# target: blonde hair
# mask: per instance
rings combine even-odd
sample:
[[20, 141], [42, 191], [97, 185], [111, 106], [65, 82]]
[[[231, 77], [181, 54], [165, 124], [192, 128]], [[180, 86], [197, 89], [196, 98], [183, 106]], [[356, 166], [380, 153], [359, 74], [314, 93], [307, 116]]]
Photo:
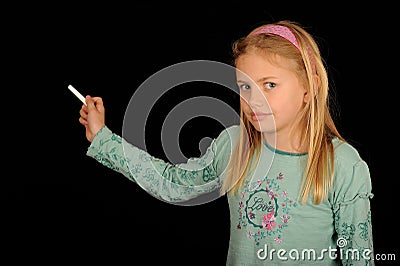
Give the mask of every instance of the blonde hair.
[[[294, 70], [300, 80], [312, 96], [301, 111], [297, 119], [296, 128], [292, 129], [301, 130], [301, 143], [307, 145], [308, 155], [299, 196], [300, 203], [305, 203], [311, 194], [314, 203], [318, 204], [327, 198], [328, 193], [333, 183], [334, 171], [334, 151], [332, 140], [335, 136], [344, 141], [336, 127], [330, 112], [328, 77], [326, 69], [317, 44], [312, 36], [299, 24], [291, 21], [284, 20], [273, 24], [287, 27], [295, 36], [299, 44], [299, 49], [287, 40], [274, 34], [252, 34], [267, 25], [259, 26], [249, 34], [233, 43], [233, 50], [234, 66], [240, 56], [251, 51], [260, 52], [271, 60], [273, 55], [277, 55], [295, 62]], [[247, 175], [253, 168], [253, 156], [259, 161], [262, 142], [262, 134], [256, 130], [248, 120], [240, 107], [240, 132], [238, 141], [232, 153], [231, 159], [227, 169], [228, 173], [221, 188], [222, 193], [228, 192], [232, 194], [237, 192]]]

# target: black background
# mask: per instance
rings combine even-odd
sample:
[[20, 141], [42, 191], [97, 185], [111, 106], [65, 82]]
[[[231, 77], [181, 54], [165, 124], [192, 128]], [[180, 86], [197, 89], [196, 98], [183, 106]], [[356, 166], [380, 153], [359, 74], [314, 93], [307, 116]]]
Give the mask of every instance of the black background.
[[[21, 262], [58, 264], [62, 262], [85, 263], [135, 264], [139, 262], [175, 264], [210, 263], [224, 266], [229, 240], [229, 216], [226, 198], [220, 198], [207, 204], [189, 207], [177, 206], [158, 201], [121, 175], [106, 168], [85, 155], [89, 144], [78, 121], [81, 104], [66, 88], [71, 83], [84, 94], [102, 97], [106, 108], [106, 125], [120, 135], [126, 107], [136, 88], [154, 73], [168, 66], [189, 60], [211, 60], [230, 63], [230, 44], [258, 24], [284, 19], [297, 21], [306, 26], [319, 42], [332, 81], [337, 102], [337, 125], [343, 134], [359, 151], [370, 167], [373, 188], [372, 213], [375, 253], [394, 253], [398, 256], [399, 245], [393, 241], [397, 237], [396, 213], [398, 209], [397, 188], [399, 174], [395, 162], [398, 144], [395, 132], [398, 119], [396, 100], [398, 83], [394, 80], [398, 60], [394, 24], [393, 6], [382, 3], [354, 5], [324, 2], [317, 6], [305, 3], [237, 2], [222, 4], [201, 1], [178, 4], [148, 1], [129, 5], [111, 2], [83, 4], [69, 2], [22, 4], [3, 9], [8, 16], [3, 25], [6, 65], [4, 80], [10, 80], [4, 95], [3, 151], [6, 158], [3, 164], [2, 209], [4, 254], [16, 263]], [[165, 158], [159, 134], [163, 118], [174, 105], [184, 98], [208, 94], [234, 103], [236, 98], [197, 86], [190, 90], [178, 88], [162, 99], [155, 112], [150, 115], [146, 138], [147, 150], [156, 157]], [[220, 125], [210, 120], [198, 119], [183, 128], [180, 146], [187, 157], [198, 156], [198, 141], [203, 137], [216, 137], [221, 129]], [[387, 261], [378, 264], [392, 264]]]

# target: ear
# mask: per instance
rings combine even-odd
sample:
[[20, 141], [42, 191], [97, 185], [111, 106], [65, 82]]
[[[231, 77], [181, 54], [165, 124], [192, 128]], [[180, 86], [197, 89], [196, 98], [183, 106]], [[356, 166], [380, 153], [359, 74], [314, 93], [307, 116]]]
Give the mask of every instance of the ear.
[[304, 103], [308, 103], [310, 99], [309, 94], [310, 96], [310, 92], [305, 89], [304, 91], [304, 95], [303, 99]]
[[310, 95], [314, 96], [313, 97], [313, 98], [317, 96], [319, 91], [320, 85], [320, 80], [319, 76], [315, 75], [313, 75], [313, 83], [309, 85], [312, 85], [309, 90], [305, 90], [304, 95], [304, 102], [307, 103], [310, 101]]

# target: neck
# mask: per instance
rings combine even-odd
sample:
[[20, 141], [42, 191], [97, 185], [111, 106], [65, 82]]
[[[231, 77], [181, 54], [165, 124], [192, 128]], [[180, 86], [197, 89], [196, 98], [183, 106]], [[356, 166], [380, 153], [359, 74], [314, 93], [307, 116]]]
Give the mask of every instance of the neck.
[[277, 132], [271, 133], [267, 132], [263, 132], [263, 136], [269, 145], [274, 146], [275, 144], [275, 149], [285, 152], [292, 153], [303, 153], [308, 152], [308, 151], [306, 143], [301, 143], [300, 136], [299, 134], [296, 134], [289, 138], [289, 134], [280, 134]]

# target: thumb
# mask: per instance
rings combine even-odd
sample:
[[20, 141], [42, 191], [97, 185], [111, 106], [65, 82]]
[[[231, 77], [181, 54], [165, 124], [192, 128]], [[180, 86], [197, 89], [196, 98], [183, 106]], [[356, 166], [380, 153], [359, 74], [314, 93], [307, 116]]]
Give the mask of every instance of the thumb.
[[86, 103], [89, 110], [91, 110], [96, 109], [94, 101], [91, 96], [89, 96], [89, 95], [85, 97]]
[[91, 97], [91, 99], [93, 102], [98, 112], [99, 111], [100, 113], [104, 113], [104, 107], [103, 102], [101, 97]]

